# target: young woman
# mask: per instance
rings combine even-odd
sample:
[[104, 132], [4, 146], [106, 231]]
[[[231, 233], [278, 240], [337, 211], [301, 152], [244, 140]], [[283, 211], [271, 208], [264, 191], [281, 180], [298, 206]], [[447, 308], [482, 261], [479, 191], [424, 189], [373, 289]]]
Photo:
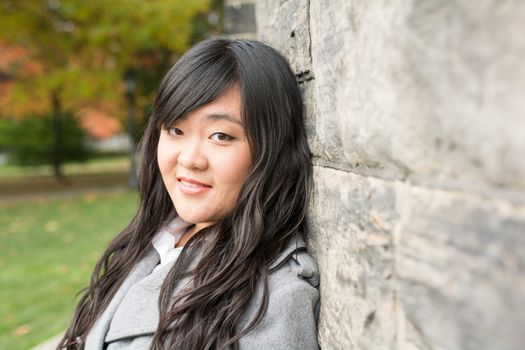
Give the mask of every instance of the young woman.
[[307, 232], [306, 213], [312, 182], [312, 166], [304, 128], [301, 96], [293, 74], [285, 59], [273, 49], [257, 41], [209, 39], [189, 50], [168, 72], [158, 88], [153, 111], [139, 148], [139, 172], [140, 206], [133, 220], [110, 244], [95, 267], [89, 286], [80, 301], [59, 349], [308, 349], [318, 349], [316, 325], [319, 302], [318, 286], [319, 278], [315, 262], [307, 252], [302, 236]]

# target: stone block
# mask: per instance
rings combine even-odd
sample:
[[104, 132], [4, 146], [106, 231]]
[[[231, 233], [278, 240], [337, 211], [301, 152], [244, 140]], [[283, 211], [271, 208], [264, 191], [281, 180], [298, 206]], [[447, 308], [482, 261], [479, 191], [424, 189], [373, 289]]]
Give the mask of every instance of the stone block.
[[515, 2], [484, 1], [483, 5], [461, 1], [340, 1], [312, 1], [310, 10], [311, 58], [315, 80], [316, 112], [316, 130], [319, 143], [318, 164], [350, 170], [357, 173], [389, 179], [407, 179], [420, 184], [482, 192], [503, 191], [523, 201], [525, 186], [525, 66], [522, 62], [525, 55], [525, 43], [522, 39], [522, 24], [525, 17], [525, 3]]
[[525, 323], [525, 255], [525, 207], [514, 206], [502, 201], [461, 193], [454, 193], [415, 187], [410, 190], [407, 209], [403, 214], [405, 219], [396, 242], [396, 275], [398, 283], [397, 290], [407, 325], [425, 347], [419, 349], [476, 350], [502, 349], [515, 350], [522, 349], [525, 342], [523, 327]]
[[369, 179], [346, 172], [315, 166], [314, 173], [316, 188], [311, 207], [311, 233], [309, 237], [309, 245], [318, 262], [321, 276], [321, 309], [319, 329], [320, 346], [325, 349], [394, 349], [395, 327], [395, 304], [392, 280], [394, 271], [393, 234], [399, 215], [396, 204], [396, 189], [394, 185], [378, 179]]
[[257, 30], [255, 14], [255, 5], [252, 1], [248, 1], [227, 1], [224, 7], [225, 29], [226, 34], [232, 35], [242, 33], [255, 33]]
[[315, 155], [319, 154], [319, 144], [317, 135], [316, 124], [316, 115], [314, 112], [316, 107], [315, 90], [315, 86], [313, 81], [309, 81], [307, 82], [303, 82], [299, 84], [304, 104], [305, 114], [305, 127], [309, 145], [311, 152]]
[[309, 1], [301, 0], [275, 1], [269, 0], [261, 0], [257, 2], [256, 10], [258, 39], [270, 44], [286, 56], [289, 60], [293, 70], [297, 75], [299, 79], [306, 80], [312, 78], [311, 66], [310, 49], [309, 10]]

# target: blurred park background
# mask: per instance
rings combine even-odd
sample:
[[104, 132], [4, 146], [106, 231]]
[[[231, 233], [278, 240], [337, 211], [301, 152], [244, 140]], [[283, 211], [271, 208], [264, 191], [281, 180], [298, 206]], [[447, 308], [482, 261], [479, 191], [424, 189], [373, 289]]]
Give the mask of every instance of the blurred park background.
[[94, 0], [90, 1], [32, 0], [16, 1], [0, 0], [0, 271], [0, 349], [28, 349], [63, 331], [69, 322], [76, 302], [75, 294], [85, 287], [95, 263], [105, 245], [129, 222], [137, 206], [136, 180], [133, 176], [133, 156], [137, 142], [151, 108], [155, 88], [165, 72], [189, 46], [211, 35], [223, 32], [223, 5], [221, 0]]

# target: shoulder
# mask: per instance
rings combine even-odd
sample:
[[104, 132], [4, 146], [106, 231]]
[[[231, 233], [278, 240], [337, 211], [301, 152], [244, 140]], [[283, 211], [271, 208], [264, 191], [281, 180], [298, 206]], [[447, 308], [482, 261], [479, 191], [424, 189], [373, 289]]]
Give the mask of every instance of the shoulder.
[[[317, 336], [317, 322], [319, 306], [319, 293], [318, 289], [319, 279], [317, 267], [312, 256], [307, 253], [304, 246], [287, 255], [271, 272], [268, 277], [268, 287], [269, 297], [267, 311], [262, 321], [250, 332], [240, 340], [241, 349], [318, 349]], [[254, 315], [261, 301], [261, 292], [252, 304], [250, 320]]]
[[301, 234], [297, 232], [292, 238], [287, 246], [270, 266], [268, 280], [270, 296], [274, 294], [281, 296], [290, 294], [299, 293], [309, 296], [314, 295], [318, 296], [319, 276], [317, 265], [315, 260], [307, 251], [306, 245]]
[[269, 308], [273, 306], [278, 306], [289, 302], [296, 303], [316, 302], [319, 297], [318, 287], [319, 283], [319, 275], [315, 261], [312, 256], [304, 250], [295, 252], [288, 257], [284, 263], [277, 269], [271, 272], [268, 277], [268, 288], [270, 300]]
[[315, 260], [307, 251], [306, 244], [301, 233], [297, 232], [291, 239], [286, 247], [272, 263], [269, 268], [270, 273], [269, 278], [278, 280], [281, 279], [288, 279], [293, 281], [297, 280], [305, 281], [314, 287], [318, 287], [319, 283], [319, 273]]
[[[314, 259], [304, 250], [289, 258], [285, 264], [268, 276], [268, 284], [269, 300], [267, 314], [268, 321], [281, 321], [284, 327], [283, 331], [304, 332], [316, 332], [316, 328], [319, 306], [319, 277]], [[302, 326], [303, 330], [295, 329]]]

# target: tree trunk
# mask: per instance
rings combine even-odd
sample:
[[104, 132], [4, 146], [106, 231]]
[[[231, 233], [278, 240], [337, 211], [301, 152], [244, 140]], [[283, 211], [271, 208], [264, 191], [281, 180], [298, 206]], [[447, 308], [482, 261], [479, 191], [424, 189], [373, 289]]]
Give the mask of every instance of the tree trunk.
[[59, 94], [60, 93], [56, 90], [51, 93], [51, 97], [53, 117], [53, 138], [54, 142], [53, 153], [53, 167], [54, 175], [57, 181], [62, 182], [64, 181], [64, 176], [62, 172], [63, 154], [63, 116], [61, 103]]
[[128, 100], [128, 123], [130, 142], [130, 169], [129, 188], [135, 191], [138, 187], [138, 182], [136, 172], [136, 155], [137, 147], [136, 138], [137, 130], [135, 116], [135, 96], [134, 92], [127, 94]]

